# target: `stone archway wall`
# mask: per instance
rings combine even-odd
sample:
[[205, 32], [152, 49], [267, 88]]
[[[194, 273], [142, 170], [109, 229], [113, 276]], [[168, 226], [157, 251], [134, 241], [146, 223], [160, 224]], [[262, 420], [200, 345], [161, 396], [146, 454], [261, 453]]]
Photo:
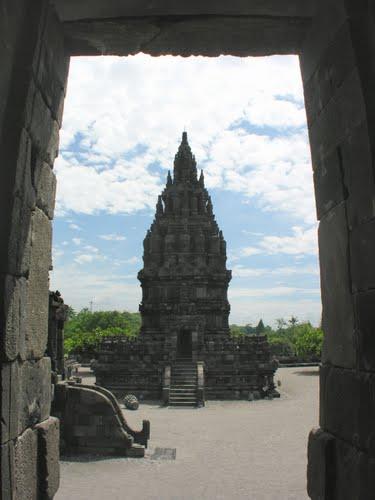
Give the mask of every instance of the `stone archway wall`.
[[1, 0], [0, 5], [0, 187], [0, 266], [0, 328], [1, 350], [0, 354], [1, 414], [1, 458], [0, 499], [23, 499], [52, 498], [59, 485], [58, 445], [59, 441], [59, 421], [50, 416], [52, 392], [50, 358], [45, 357], [48, 328], [48, 310], [49, 270], [51, 266], [51, 244], [55, 189], [55, 177], [52, 169], [58, 148], [58, 135], [62, 117], [62, 109], [69, 63], [69, 57], [65, 51], [62, 27], [54, 11], [46, 0]]
[[375, 185], [374, 181], [375, 109], [375, 7], [373, 2], [358, 0], [328, 0], [322, 3], [322, 7], [305, 41], [301, 55], [301, 64], [313, 165], [317, 212], [319, 220], [319, 247], [323, 312], [322, 320], [325, 337], [322, 367], [320, 377], [320, 429], [312, 432], [309, 439], [308, 493], [314, 499], [369, 499], [373, 497], [375, 485], [375, 401], [374, 397], [375, 383], [375, 265], [375, 224], [374, 215]]
[[55, 180], [52, 168], [57, 148], [70, 54], [131, 54], [143, 51], [151, 54], [258, 55], [290, 53], [300, 53], [313, 164], [318, 217], [324, 328], [326, 335], [321, 382], [320, 430], [312, 433], [309, 442], [308, 490], [312, 499], [370, 499], [374, 488], [375, 399], [373, 395], [375, 383], [375, 267], [372, 261], [375, 250], [374, 168], [375, 116], [375, 39], [374, 8], [371, 0], [318, 0], [317, 11], [312, 0], [299, 0], [215, 1], [170, 2], [124, 1], [110, 0], [54, 0], [59, 19], [47, 0], [0, 0], [0, 57], [2, 69], [0, 76], [0, 215], [1, 441], [1, 498], [52, 498], [58, 486], [58, 422], [49, 416], [51, 393], [49, 359], [44, 356], [47, 340], [48, 272], [51, 262], [51, 221], [53, 214]]

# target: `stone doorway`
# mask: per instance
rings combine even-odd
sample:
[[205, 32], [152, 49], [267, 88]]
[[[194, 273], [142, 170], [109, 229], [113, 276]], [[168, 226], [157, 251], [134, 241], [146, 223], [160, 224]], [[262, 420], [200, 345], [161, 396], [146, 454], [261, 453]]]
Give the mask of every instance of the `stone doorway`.
[[182, 358], [192, 360], [192, 334], [191, 330], [184, 328], [179, 331], [177, 341], [177, 359]]
[[[50, 361], [44, 354], [47, 341], [48, 271], [50, 267], [51, 236], [55, 183], [52, 167], [57, 149], [70, 56], [102, 54], [128, 55], [141, 51], [155, 55], [170, 53], [177, 55], [261, 55], [295, 53], [300, 55], [313, 164], [318, 217], [320, 221], [319, 239], [325, 343], [321, 373], [321, 429], [310, 436], [308, 489], [310, 498], [341, 499], [372, 498], [374, 471], [372, 441], [375, 409], [371, 391], [374, 385], [375, 357], [373, 345], [375, 276], [373, 263], [374, 235], [374, 108], [373, 104], [375, 19], [373, 3], [350, 0], [259, 2], [197, 2], [186, 4], [140, 3], [92, 2], [41, 1], [5, 0], [1, 2], [1, 51], [4, 70], [1, 75], [0, 101], [1, 201], [3, 222], [1, 226], [1, 373], [1, 497], [10, 498], [18, 491], [25, 491], [27, 498], [52, 497], [58, 487], [58, 464], [49, 460], [47, 451], [58, 442], [58, 426], [49, 418], [50, 398]], [[41, 412], [36, 416], [42, 428], [31, 427], [30, 404], [18, 405], [22, 398], [41, 401]], [[51, 471], [46, 473], [13, 476], [15, 455], [19, 465], [30, 464], [29, 470]]]

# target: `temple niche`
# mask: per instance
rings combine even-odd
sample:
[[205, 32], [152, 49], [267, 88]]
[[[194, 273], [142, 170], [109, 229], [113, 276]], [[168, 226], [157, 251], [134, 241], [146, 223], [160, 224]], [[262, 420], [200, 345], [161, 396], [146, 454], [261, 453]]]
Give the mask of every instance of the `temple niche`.
[[175, 156], [173, 176], [168, 172], [166, 186], [157, 201], [155, 218], [144, 240], [143, 268], [138, 275], [142, 289], [142, 301], [140, 305], [142, 325], [139, 337], [133, 341], [117, 337], [103, 342], [95, 368], [97, 383], [121, 395], [132, 393], [143, 399], [163, 399], [165, 403], [173, 405], [203, 405], [205, 399], [248, 399], [277, 395], [273, 382], [275, 367], [271, 359], [266, 337], [253, 335], [235, 339], [231, 337], [228, 321], [230, 310], [227, 294], [231, 273], [226, 266], [226, 243], [215, 219], [212, 202], [205, 185], [203, 171], [198, 176], [196, 162], [187, 140], [187, 133], [183, 132], [182, 141]]

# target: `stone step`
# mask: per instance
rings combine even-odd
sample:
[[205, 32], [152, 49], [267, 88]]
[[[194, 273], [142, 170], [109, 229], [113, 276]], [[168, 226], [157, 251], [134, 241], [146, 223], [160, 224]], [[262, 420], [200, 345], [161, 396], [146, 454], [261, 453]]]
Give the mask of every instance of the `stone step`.
[[186, 373], [194, 375], [198, 374], [196, 370], [185, 370], [176, 369], [178, 370], [172, 369], [171, 374], [174, 375], [172, 374]]
[[189, 384], [191, 383], [183, 384], [173, 384], [173, 382], [170, 386], [170, 389], [179, 388], [186, 390], [193, 389], [195, 390], [196, 388], [196, 384]]
[[175, 389], [170, 389], [170, 395], [196, 395], [196, 389], [194, 388], [190, 389], [182, 388], [173, 388]]
[[192, 397], [184, 396], [186, 397], [180, 396], [178, 397], [176, 397], [170, 398], [169, 402], [171, 403], [172, 402], [196, 402], [196, 397]]
[[197, 371], [196, 367], [180, 366], [172, 366], [172, 372], [175, 371], [184, 371], [195, 372]]
[[172, 379], [170, 385], [173, 386], [184, 386], [188, 385], [195, 386], [195, 388], [197, 384], [195, 380], [184, 378], [180, 378], [182, 379]]
[[197, 407], [197, 403], [196, 402], [192, 403], [188, 402], [175, 402], [173, 403], [169, 403], [169, 406], [172, 407], [179, 407], [184, 408], [182, 407], [190, 408]]
[[195, 370], [177, 369], [172, 369], [171, 374], [174, 375], [172, 374], [186, 373], [194, 375], [198, 374], [197, 373], [197, 371]]

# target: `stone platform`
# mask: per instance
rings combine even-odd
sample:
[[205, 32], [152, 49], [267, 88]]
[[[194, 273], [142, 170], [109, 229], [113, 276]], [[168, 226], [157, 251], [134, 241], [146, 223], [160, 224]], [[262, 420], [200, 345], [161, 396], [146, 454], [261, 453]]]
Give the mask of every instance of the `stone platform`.
[[318, 368], [281, 368], [276, 372], [275, 379], [281, 379], [281, 399], [272, 401], [262, 400], [252, 402], [238, 401], [209, 401], [203, 409], [182, 409], [161, 407], [157, 404], [142, 404], [137, 412], [125, 411], [126, 419], [132, 427], [139, 428], [143, 418], [152, 421], [152, 433], [145, 459], [126, 459], [121, 458], [101, 459], [92, 457], [81, 461], [69, 461], [63, 457], [61, 463], [61, 487], [55, 500], [81, 500], [85, 498], [92, 500], [134, 498], [141, 500], [189, 500], [193, 499], [210, 500], [306, 500], [307, 435], [311, 427], [315, 426], [318, 418]]

